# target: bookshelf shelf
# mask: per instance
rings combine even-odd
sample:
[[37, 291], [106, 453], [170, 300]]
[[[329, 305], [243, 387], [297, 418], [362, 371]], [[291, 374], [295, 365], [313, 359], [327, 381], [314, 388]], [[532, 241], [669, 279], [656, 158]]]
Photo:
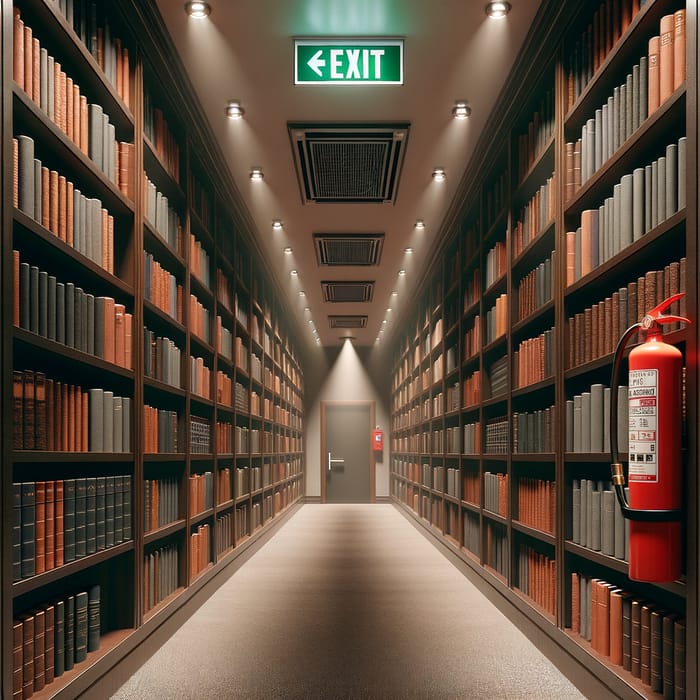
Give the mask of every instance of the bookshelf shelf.
[[144, 545], [148, 545], [159, 540], [167, 538], [177, 533], [186, 529], [186, 520], [177, 520], [154, 530], [144, 532], [143, 539]]

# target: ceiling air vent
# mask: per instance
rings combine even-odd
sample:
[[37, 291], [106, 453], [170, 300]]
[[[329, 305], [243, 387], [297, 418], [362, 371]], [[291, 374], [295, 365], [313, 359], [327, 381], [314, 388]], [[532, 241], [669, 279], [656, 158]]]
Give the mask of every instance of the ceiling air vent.
[[325, 302], [341, 303], [368, 302], [372, 300], [374, 286], [374, 282], [342, 281], [322, 281], [323, 298]]
[[385, 234], [314, 234], [313, 236], [319, 265], [330, 266], [373, 266], [379, 264]]
[[314, 124], [292, 123], [288, 125], [303, 202], [332, 203], [394, 203], [410, 125], [406, 122], [393, 124]]
[[334, 329], [351, 329], [366, 328], [368, 316], [364, 315], [333, 315], [328, 316], [330, 327]]

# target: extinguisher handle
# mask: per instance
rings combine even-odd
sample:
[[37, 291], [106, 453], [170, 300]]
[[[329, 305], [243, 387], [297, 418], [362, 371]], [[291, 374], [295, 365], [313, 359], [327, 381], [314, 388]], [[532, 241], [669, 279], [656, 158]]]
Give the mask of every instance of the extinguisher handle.
[[642, 328], [647, 330], [652, 327], [654, 323], [661, 323], [659, 324], [681, 322], [690, 323], [690, 319], [677, 315], [664, 315], [663, 312], [673, 304], [681, 299], [685, 296], [685, 292], [680, 292], [665, 299], [652, 309], [647, 312], [640, 322]]

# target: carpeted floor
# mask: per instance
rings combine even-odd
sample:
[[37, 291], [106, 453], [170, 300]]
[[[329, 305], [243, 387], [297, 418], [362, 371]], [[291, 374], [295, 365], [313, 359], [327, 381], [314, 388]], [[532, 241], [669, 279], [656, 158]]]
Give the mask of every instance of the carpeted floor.
[[306, 505], [301, 508], [262, 549], [240, 568], [114, 696], [117, 700], [204, 699], [212, 698], [289, 699], [493, 698], [513, 700], [575, 699], [584, 697], [470, 582], [391, 505]]

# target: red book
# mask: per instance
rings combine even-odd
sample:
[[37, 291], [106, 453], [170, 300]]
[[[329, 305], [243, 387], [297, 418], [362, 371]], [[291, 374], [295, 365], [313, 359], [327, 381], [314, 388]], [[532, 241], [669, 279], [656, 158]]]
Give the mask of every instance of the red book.
[[22, 623], [22, 645], [23, 667], [22, 682], [23, 698], [29, 698], [33, 694], [34, 686], [34, 619], [33, 615], [24, 615], [21, 617]]
[[38, 610], [34, 612], [34, 692], [42, 690], [45, 686], [45, 614], [44, 610]]
[[12, 680], [12, 696], [13, 700], [22, 700], [23, 672], [23, 625], [21, 621], [13, 620], [13, 633]]
[[35, 439], [35, 449], [44, 451], [48, 448], [47, 433], [46, 404], [46, 377], [44, 373], [40, 372], [35, 372], [35, 425], [34, 429]]
[[24, 67], [24, 24], [21, 18], [19, 9], [15, 7], [13, 11], [13, 79], [22, 90], [25, 90]]
[[660, 106], [660, 73], [659, 66], [660, 36], [654, 36], [649, 40], [648, 47], [648, 117]]
[[124, 349], [125, 361], [124, 367], [129, 370], [133, 369], [132, 358], [132, 339], [133, 315], [129, 313], [125, 313], [124, 317], [125, 321], [124, 327], [125, 327]]
[[38, 480], [35, 484], [35, 572], [37, 575], [45, 572], [45, 529], [46, 507], [46, 495], [45, 482]]
[[32, 63], [33, 59], [33, 38], [32, 29], [24, 25], [24, 48], [23, 52], [24, 56], [24, 89], [26, 93], [31, 99], [33, 96], [33, 67]]
[[677, 89], [686, 80], [686, 10], [682, 9], [675, 12], [673, 16], [674, 20], [674, 28], [673, 45], [674, 49], [673, 66], [673, 90]]
[[125, 352], [125, 305], [114, 303], [114, 317], [115, 321], [114, 330], [114, 362], [121, 367], [126, 367]]
[[45, 642], [44, 669], [45, 681], [47, 685], [54, 680], [55, 672], [54, 658], [55, 652], [55, 645], [54, 641], [55, 629], [55, 610], [53, 605], [49, 605], [44, 609], [45, 621]]
[[674, 15], [670, 14], [662, 17], [660, 23], [659, 61], [658, 59], [659, 71], [659, 104], [663, 104], [673, 92], [674, 74]]
[[105, 297], [104, 306], [104, 359], [108, 362], [114, 363], [116, 355], [115, 349], [116, 329], [116, 307], [114, 299], [110, 297]]
[[31, 450], [35, 450], [35, 394], [34, 373], [29, 370], [25, 370], [23, 374], [23, 402], [22, 406], [23, 444], [23, 449]]

